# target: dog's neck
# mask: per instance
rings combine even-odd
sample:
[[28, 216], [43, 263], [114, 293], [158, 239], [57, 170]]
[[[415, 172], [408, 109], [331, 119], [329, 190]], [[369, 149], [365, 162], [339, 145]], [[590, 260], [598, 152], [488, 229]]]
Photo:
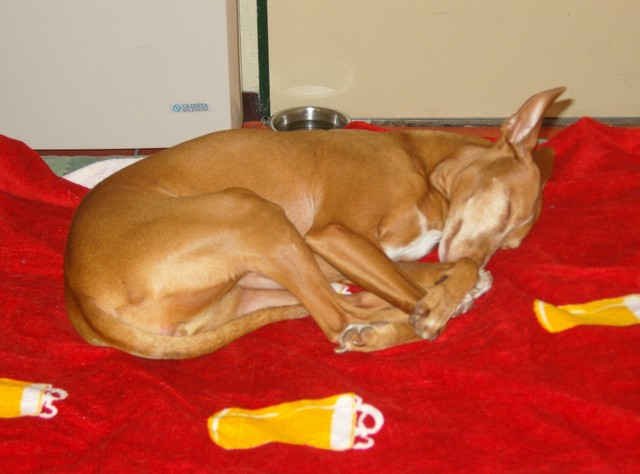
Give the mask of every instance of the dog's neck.
[[426, 130], [412, 130], [413, 131], [390, 132], [396, 133], [407, 151], [416, 159], [416, 163], [422, 168], [427, 176], [431, 173], [436, 166], [442, 161], [450, 157], [463, 147], [472, 145], [486, 147], [490, 147], [492, 143], [488, 140], [472, 136], [464, 136], [452, 133], [446, 132]]
[[489, 147], [491, 142], [477, 137], [469, 136], [463, 136], [446, 132], [423, 130], [397, 132], [398, 138], [413, 159], [417, 170], [425, 177], [428, 193], [420, 204], [420, 208], [427, 218], [429, 229], [442, 230], [449, 210], [448, 199], [430, 183], [429, 176], [438, 164], [451, 157], [464, 146], [474, 145], [478, 146]]

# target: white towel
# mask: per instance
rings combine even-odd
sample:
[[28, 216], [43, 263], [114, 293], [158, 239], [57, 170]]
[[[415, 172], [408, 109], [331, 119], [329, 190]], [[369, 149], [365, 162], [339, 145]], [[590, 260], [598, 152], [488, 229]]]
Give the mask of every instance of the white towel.
[[101, 160], [62, 176], [66, 179], [75, 183], [89, 188], [93, 188], [100, 182], [116, 172], [144, 158], [145, 157], [138, 157], [134, 158], [121, 158]]

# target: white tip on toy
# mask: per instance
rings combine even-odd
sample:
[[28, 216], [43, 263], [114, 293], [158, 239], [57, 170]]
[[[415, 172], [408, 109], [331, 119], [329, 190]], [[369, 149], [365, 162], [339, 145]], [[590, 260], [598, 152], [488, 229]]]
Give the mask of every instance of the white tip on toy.
[[62, 400], [67, 397], [67, 391], [58, 388], [54, 388], [49, 384], [35, 383], [4, 378], [0, 378], [0, 418], [9, 418], [25, 416], [37, 416], [41, 418], [53, 418], [58, 412], [57, 407], [53, 406], [55, 401]]

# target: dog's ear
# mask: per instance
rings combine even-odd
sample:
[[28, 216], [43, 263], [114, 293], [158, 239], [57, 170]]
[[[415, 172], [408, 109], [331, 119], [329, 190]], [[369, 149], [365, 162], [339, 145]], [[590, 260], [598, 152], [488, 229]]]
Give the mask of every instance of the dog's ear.
[[518, 157], [523, 158], [528, 157], [531, 152], [536, 145], [544, 114], [546, 110], [566, 89], [565, 87], [559, 87], [538, 93], [528, 99], [515, 114], [505, 120], [501, 127], [502, 136], [498, 143], [498, 146], [510, 145], [515, 151]]

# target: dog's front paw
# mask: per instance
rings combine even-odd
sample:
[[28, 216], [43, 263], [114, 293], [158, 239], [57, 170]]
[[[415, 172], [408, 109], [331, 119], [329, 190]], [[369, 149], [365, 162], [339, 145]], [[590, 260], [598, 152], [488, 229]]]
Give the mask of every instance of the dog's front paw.
[[430, 287], [426, 288], [426, 294], [417, 304], [415, 309], [410, 317], [410, 321], [417, 335], [423, 339], [432, 340], [436, 339], [451, 318], [468, 310], [472, 305], [474, 300], [489, 289], [492, 283], [492, 278], [490, 272], [483, 270], [479, 270], [475, 263], [467, 259], [461, 259]]
[[478, 273], [478, 281], [474, 287], [469, 293], [474, 300], [478, 298], [483, 295], [491, 289], [493, 282], [493, 278], [490, 272], [484, 269], [480, 269]]
[[452, 316], [453, 317], [466, 313], [473, 305], [478, 298], [488, 292], [492, 286], [493, 282], [493, 277], [489, 271], [482, 269], [478, 273], [478, 279], [476, 284], [463, 298], [458, 308]]
[[471, 292], [470, 286], [474, 284], [470, 281], [465, 291], [464, 286], [452, 284], [449, 279], [446, 279], [427, 289], [426, 295], [417, 303], [416, 307], [410, 317], [410, 322], [418, 336], [423, 339], [431, 340], [435, 340], [443, 330], [450, 319], [468, 310], [474, 300], [468, 296]]
[[437, 285], [428, 289], [427, 294], [419, 301], [409, 319], [410, 323], [413, 327], [415, 332], [420, 338], [428, 340], [435, 340], [444, 328], [449, 319], [453, 316], [455, 307], [447, 303], [447, 297], [446, 292], [442, 286]]

